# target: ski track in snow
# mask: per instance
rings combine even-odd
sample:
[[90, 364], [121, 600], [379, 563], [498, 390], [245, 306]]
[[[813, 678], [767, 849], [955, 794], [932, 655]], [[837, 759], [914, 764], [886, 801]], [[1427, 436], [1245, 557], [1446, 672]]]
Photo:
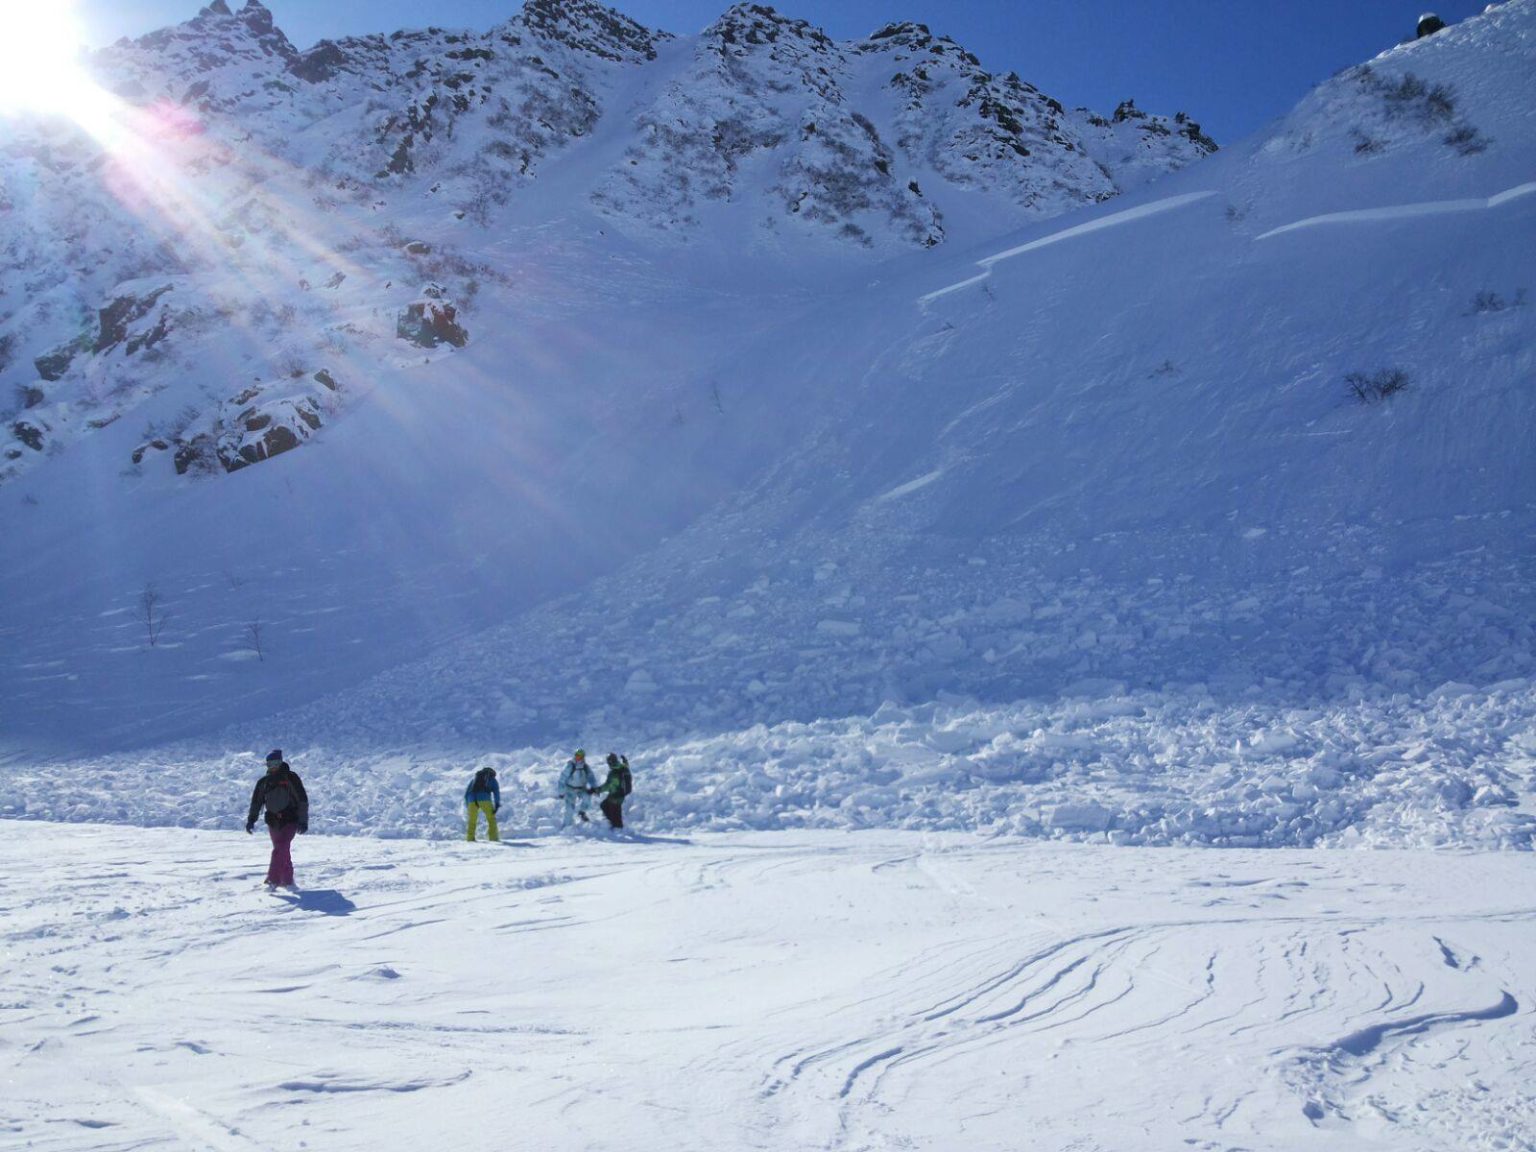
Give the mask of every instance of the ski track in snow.
[[156, 1117], [160, 1119], [191, 1146], [212, 1149], [216, 1152], [249, 1152], [264, 1146], [246, 1138], [217, 1119], [168, 1091], [143, 1087], [133, 1089], [133, 1095]]
[[1529, 182], [1484, 199], [1470, 199], [1401, 205], [1326, 214], [1308, 218], [1270, 230], [1255, 238], [1260, 241], [1295, 231], [1330, 225], [1393, 222], [1400, 220], [1494, 210], [1516, 200], [1536, 194], [1536, 182]]
[[976, 265], [984, 270], [981, 274], [921, 296], [918, 302], [923, 305], [988, 279], [995, 265], [1023, 254], [1081, 236], [1140, 221], [1218, 195], [1216, 191], [1200, 191], [1166, 198], [1133, 208], [1113, 213], [1095, 220], [1068, 228], [979, 260]]
[[[1400, 220], [1494, 210], [1512, 202], [1536, 193], [1536, 182], [1528, 182], [1486, 198], [1428, 202], [1331, 213], [1307, 218], [1266, 231], [1254, 239], [1261, 241], [1296, 231], [1334, 225], [1394, 222]], [[975, 263], [984, 270], [978, 275], [918, 297], [920, 306], [986, 281], [997, 264], [1051, 245], [1108, 229], [1121, 227], [1219, 195], [1214, 191], [1202, 191], [1162, 199], [1135, 208], [1113, 213], [1096, 220], [1062, 230], [982, 259]]]

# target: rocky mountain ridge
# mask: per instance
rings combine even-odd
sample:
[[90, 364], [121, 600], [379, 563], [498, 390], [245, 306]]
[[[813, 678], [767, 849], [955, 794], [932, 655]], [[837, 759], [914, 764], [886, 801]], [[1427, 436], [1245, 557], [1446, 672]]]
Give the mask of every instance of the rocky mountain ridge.
[[91, 59], [91, 72], [115, 104], [107, 135], [60, 117], [9, 121], [0, 127], [0, 208], [8, 222], [0, 253], [0, 413], [9, 432], [0, 448], [0, 484], [136, 409], [191, 373], [213, 376], [171, 411], [151, 413], [124, 466], [142, 467], [165, 453], [181, 472], [232, 471], [302, 443], [349, 403], [347, 379], [413, 354], [462, 346], [474, 329], [464, 318], [480, 285], [504, 273], [474, 255], [505, 228], [544, 222], [550, 207], [529, 189], [558, 174], [593, 229], [610, 228], [642, 245], [668, 247], [698, 241], [704, 217], [725, 214], [744, 251], [852, 262], [940, 245], [951, 235], [947, 209], [957, 194], [995, 230], [1088, 205], [1204, 156], [1216, 147], [1186, 118], [1146, 117], [1127, 102], [1112, 119], [1067, 109], [1013, 76], [995, 77], [959, 45], [916, 24], [890, 25], [865, 40], [839, 44], [815, 27], [758, 4], [737, 4], [697, 37], [675, 38], [589, 0], [528, 0], [519, 14], [483, 33], [427, 29], [293, 46], [260, 0], [234, 9], [216, 0], [184, 24], [113, 44]]

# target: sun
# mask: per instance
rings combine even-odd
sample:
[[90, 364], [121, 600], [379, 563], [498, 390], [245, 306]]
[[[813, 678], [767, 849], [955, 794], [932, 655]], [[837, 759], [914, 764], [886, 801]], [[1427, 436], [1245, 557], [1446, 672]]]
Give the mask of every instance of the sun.
[[43, 0], [37, 3], [7, 4], [0, 18], [0, 115], [21, 112], [56, 114], [78, 118], [95, 101], [97, 90], [80, 65], [80, 35], [68, 0]]

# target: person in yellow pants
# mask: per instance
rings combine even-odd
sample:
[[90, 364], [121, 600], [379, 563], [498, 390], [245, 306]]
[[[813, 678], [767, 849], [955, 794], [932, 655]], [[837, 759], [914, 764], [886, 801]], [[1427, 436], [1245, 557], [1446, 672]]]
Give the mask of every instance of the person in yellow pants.
[[480, 813], [484, 812], [488, 829], [488, 839], [493, 842], [500, 841], [496, 816], [500, 806], [500, 793], [494, 768], [487, 767], [479, 769], [466, 789], [465, 796], [467, 811], [466, 841], [476, 841]]

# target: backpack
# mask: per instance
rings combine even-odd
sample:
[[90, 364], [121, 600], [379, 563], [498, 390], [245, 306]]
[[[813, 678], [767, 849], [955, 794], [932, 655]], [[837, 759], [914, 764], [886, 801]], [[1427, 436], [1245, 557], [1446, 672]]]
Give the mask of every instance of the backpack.
[[617, 769], [619, 774], [622, 786], [622, 796], [627, 797], [633, 792], [633, 778], [629, 767], [626, 761], [622, 761]]
[[491, 769], [480, 769], [475, 775], [472, 786], [473, 791], [480, 792], [491, 792]]
[[280, 777], [268, 787], [265, 797], [266, 811], [269, 817], [280, 818], [287, 814], [294, 806], [294, 790], [287, 779]]

